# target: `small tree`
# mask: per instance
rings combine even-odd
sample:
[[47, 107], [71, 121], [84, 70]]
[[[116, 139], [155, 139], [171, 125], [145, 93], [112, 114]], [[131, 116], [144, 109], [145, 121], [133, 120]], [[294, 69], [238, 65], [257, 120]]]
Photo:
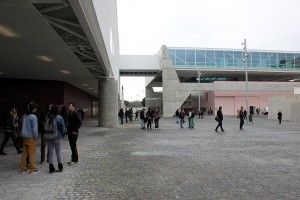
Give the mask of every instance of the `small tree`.
[[124, 103], [126, 107], [129, 107], [130, 106], [130, 102], [126, 100], [124, 100]]

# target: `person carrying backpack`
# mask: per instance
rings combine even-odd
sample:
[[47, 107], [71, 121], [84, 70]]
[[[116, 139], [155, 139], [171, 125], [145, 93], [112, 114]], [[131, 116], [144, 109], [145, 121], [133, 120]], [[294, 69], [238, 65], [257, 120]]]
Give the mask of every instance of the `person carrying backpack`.
[[56, 172], [55, 168], [53, 164], [54, 148], [56, 154], [58, 165], [58, 172], [62, 172], [63, 170], [62, 160], [61, 151], [61, 142], [65, 135], [65, 125], [64, 120], [60, 114], [59, 116], [59, 109], [58, 105], [54, 104], [53, 104], [50, 110], [50, 116], [47, 117], [45, 124], [44, 137], [47, 142], [49, 159], [48, 157], [49, 167], [49, 173], [51, 173]]

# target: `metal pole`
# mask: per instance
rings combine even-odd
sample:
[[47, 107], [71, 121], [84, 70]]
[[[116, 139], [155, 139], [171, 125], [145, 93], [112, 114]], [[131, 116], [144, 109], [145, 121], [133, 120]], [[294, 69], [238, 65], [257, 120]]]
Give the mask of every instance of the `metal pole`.
[[201, 101], [200, 96], [201, 98], [200, 89], [200, 78], [201, 74], [199, 70], [199, 67], [198, 70], [198, 84], [199, 82], [198, 89], [198, 96], [199, 94], [198, 101], [198, 109], [200, 114], [201, 109], [200, 108], [200, 99]]
[[[246, 90], [246, 108], [247, 114], [249, 117], [248, 106], [248, 78], [247, 65], [247, 61], [248, 55], [247, 48], [246, 39], [244, 39], [244, 43], [241, 44], [244, 45], [244, 53], [243, 62], [245, 66], [245, 74]], [[248, 117], [246, 118], [247, 120], [248, 123]]]

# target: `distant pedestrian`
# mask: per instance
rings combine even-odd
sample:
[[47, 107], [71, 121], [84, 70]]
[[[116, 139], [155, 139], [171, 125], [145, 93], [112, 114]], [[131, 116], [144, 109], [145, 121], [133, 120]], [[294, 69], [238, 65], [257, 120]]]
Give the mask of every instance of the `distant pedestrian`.
[[152, 127], [151, 124], [152, 126], [153, 115], [154, 117], [153, 112], [150, 108], [149, 108], [146, 114], [147, 120], [147, 129], [149, 130], [150, 129], [151, 131]]
[[179, 114], [180, 122], [180, 128], [184, 128], [183, 125], [183, 124], [185, 121], [184, 122], [185, 111], [183, 108], [182, 110]]
[[119, 111], [118, 116], [120, 120], [120, 124], [123, 124], [124, 112], [122, 107]]
[[125, 109], [125, 119], [126, 123], [128, 123], [129, 111], [126, 107]]
[[135, 115], [135, 120], [139, 120], [139, 119], [138, 116], [139, 118], [139, 114], [138, 110], [136, 110]]
[[201, 118], [202, 120], [204, 113], [203, 108], [202, 110], [201, 108], [199, 115], [199, 120]]
[[277, 115], [278, 115], [279, 124], [281, 124], [282, 117], [282, 113], [280, 109]]
[[220, 105], [218, 112], [217, 110], [217, 116], [219, 120], [218, 119], [218, 124], [216, 128], [215, 129], [216, 132], [218, 132], [218, 128], [220, 127], [221, 131], [224, 132], [224, 130], [222, 126], [223, 117], [222, 108]]
[[8, 108], [8, 112], [5, 115], [3, 125], [3, 130], [5, 134], [2, 144], [1, 143], [0, 155], [6, 155], [8, 154], [4, 152], [4, 148], [10, 138], [11, 138], [16, 149], [18, 154], [21, 154], [22, 152], [19, 147], [17, 141], [16, 135], [15, 135], [17, 127], [18, 127], [18, 123], [16, 119], [15, 115], [17, 111], [15, 106], [11, 106]]
[[247, 119], [247, 110], [244, 109], [244, 119], [248, 120]]
[[245, 119], [244, 114], [244, 112], [245, 114], [244, 109], [242, 105], [241, 108], [239, 112], [240, 124], [240, 128], [239, 126], [240, 130], [243, 130], [244, 120]]
[[179, 123], [179, 114], [180, 114], [178, 110], [178, 108], [175, 113], [176, 119], [176, 123]]
[[160, 114], [158, 110], [156, 108], [155, 114], [154, 112], [154, 117], [155, 129], [158, 129], [159, 125]]
[[141, 125], [141, 129], [145, 129], [145, 109], [143, 108], [140, 113]]
[[190, 109], [189, 113], [188, 114], [189, 128], [194, 128], [194, 117], [195, 115], [194, 110]]

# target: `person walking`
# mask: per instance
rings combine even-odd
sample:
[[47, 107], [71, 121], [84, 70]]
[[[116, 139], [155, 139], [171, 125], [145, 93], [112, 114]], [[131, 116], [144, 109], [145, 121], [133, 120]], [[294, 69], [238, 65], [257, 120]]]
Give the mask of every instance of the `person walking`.
[[62, 138], [64, 138], [65, 134], [64, 129], [65, 131], [65, 125], [63, 117], [60, 115], [59, 114], [59, 109], [58, 105], [54, 104], [53, 104], [50, 111], [50, 116], [47, 117], [49, 117], [56, 121], [58, 134], [57, 133], [57, 137], [53, 140], [47, 140], [48, 152], [49, 172], [50, 173], [56, 172], [53, 162], [54, 150], [55, 150], [57, 160], [58, 164], [58, 172], [62, 172], [63, 170], [62, 158], [61, 153], [61, 146]]
[[18, 123], [15, 116], [16, 114], [16, 108], [15, 106], [11, 106], [8, 108], [8, 112], [5, 114], [3, 126], [3, 130], [5, 134], [3, 141], [1, 145], [0, 151], [0, 155], [6, 155], [8, 154], [4, 152], [4, 148], [10, 138], [11, 138], [16, 149], [18, 154], [21, 154], [22, 152], [19, 147], [17, 141], [16, 135], [15, 134], [17, 126], [18, 128]]
[[277, 115], [278, 115], [279, 124], [281, 124], [282, 117], [282, 113], [280, 109]]
[[145, 109], [143, 108], [140, 113], [141, 125], [141, 129], [145, 129]]
[[244, 114], [245, 114], [243, 106], [241, 106], [241, 108], [239, 112], [240, 124], [240, 130], [243, 130], [244, 120], [245, 119]]
[[125, 120], [127, 124], [128, 122], [129, 112], [127, 108], [125, 108]]
[[176, 119], [176, 123], [179, 123], [179, 114], [180, 114], [178, 110], [178, 108], [175, 113]]
[[158, 110], [156, 109], [154, 116], [155, 129], [158, 129], [159, 125], [160, 114]]
[[120, 120], [120, 124], [123, 124], [124, 113], [123, 108], [120, 108], [118, 115], [118, 116]]
[[[23, 149], [21, 161], [21, 172], [23, 173], [27, 172], [32, 173], [36, 173], [40, 171], [36, 168], [35, 157], [36, 145], [36, 141], [38, 137], [38, 120], [35, 114], [37, 110], [37, 104], [33, 102], [30, 102], [27, 107], [26, 113], [22, 116], [22, 124], [20, 128], [20, 134], [23, 140]], [[29, 170], [27, 169], [27, 165], [26, 161], [27, 155], [29, 158]]]
[[184, 128], [183, 125], [183, 124], [185, 121], [184, 122], [185, 111], [183, 108], [182, 110], [179, 114], [180, 122], [180, 128]]
[[72, 154], [71, 155], [71, 161], [67, 163], [70, 166], [77, 164], [78, 160], [77, 141], [79, 133], [79, 128], [81, 127], [82, 121], [80, 118], [81, 117], [77, 114], [79, 113], [75, 111], [75, 104], [73, 103], [69, 103], [68, 106], [69, 113], [68, 118], [68, 124], [67, 131], [68, 139]]
[[136, 110], [135, 115], [135, 120], [139, 120], [139, 119], [138, 116], [139, 118], [139, 114], [138, 110]]
[[215, 129], [216, 132], [218, 132], [218, 128], [220, 127], [221, 131], [224, 132], [224, 130], [222, 126], [223, 117], [222, 108], [221, 106], [220, 106], [217, 112], [217, 116], [219, 120], [218, 119], [218, 124], [216, 128]]
[[192, 128], [192, 121], [191, 117], [192, 115], [192, 111], [191, 108], [188, 112], [188, 125], [189, 123], [188, 128]]

